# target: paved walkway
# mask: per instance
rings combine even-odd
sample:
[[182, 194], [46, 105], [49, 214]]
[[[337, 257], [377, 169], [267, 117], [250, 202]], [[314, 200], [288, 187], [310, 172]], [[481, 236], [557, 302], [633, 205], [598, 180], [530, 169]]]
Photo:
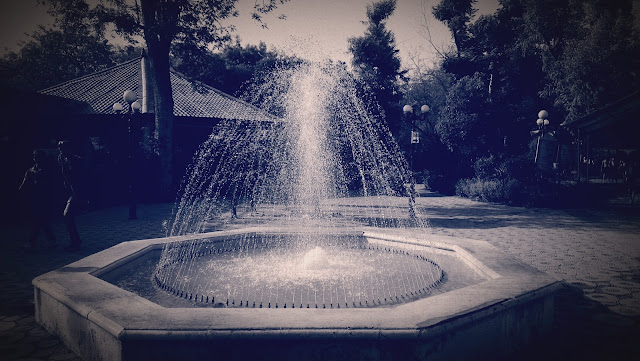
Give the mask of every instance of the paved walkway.
[[[419, 214], [426, 217], [433, 233], [483, 240], [509, 252], [521, 260], [568, 284], [556, 299], [557, 320], [553, 335], [543, 345], [532, 345], [529, 349], [517, 351], [515, 358], [529, 360], [640, 360], [640, 255], [640, 208], [636, 206], [602, 210], [566, 210], [532, 209], [480, 203], [456, 197], [445, 197], [423, 191], [417, 202]], [[164, 236], [164, 224], [171, 216], [171, 204], [139, 205], [137, 220], [129, 221], [126, 207], [117, 207], [92, 212], [78, 216], [78, 227], [84, 241], [82, 251], [69, 253], [60, 249], [25, 252], [21, 247], [27, 232], [24, 226], [16, 225], [0, 227], [0, 240], [4, 243], [0, 259], [0, 360], [80, 360], [77, 356], [67, 349], [56, 336], [50, 335], [35, 323], [33, 315], [33, 290], [30, 282], [34, 277], [121, 242], [131, 240]], [[55, 223], [54, 230], [62, 247], [67, 238], [63, 224]], [[225, 224], [226, 228], [246, 225], [246, 219]]]

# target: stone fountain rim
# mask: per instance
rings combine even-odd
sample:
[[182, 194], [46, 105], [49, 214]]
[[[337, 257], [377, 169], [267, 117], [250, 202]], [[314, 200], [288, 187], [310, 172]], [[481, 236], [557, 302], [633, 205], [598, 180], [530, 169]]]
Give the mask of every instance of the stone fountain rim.
[[230, 231], [222, 231], [176, 237], [170, 237], [124, 242], [36, 278], [32, 281], [36, 289], [44, 293], [35, 297], [52, 297], [72, 311], [87, 319], [117, 338], [161, 338], [267, 337], [334, 337], [339, 336], [372, 338], [419, 337], [445, 332], [456, 324], [462, 325], [486, 317], [517, 304], [521, 304], [556, 291], [561, 285], [545, 274], [512, 259], [492, 246], [488, 242], [444, 236], [431, 236], [420, 239], [400, 231], [367, 227], [349, 229], [339, 233], [361, 232], [373, 242], [392, 242], [397, 246], [429, 248], [441, 252], [451, 252], [484, 277], [486, 281], [430, 297], [389, 307], [371, 308], [345, 308], [332, 310], [296, 308], [283, 309], [193, 308], [166, 308], [102, 280], [97, 276], [166, 243], [207, 238], [221, 238], [250, 233], [284, 233], [281, 228], [256, 227]]

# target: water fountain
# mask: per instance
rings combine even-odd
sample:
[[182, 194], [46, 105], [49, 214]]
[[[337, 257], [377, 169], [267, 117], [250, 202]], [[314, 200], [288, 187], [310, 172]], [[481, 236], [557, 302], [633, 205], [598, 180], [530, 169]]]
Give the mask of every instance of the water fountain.
[[[272, 225], [276, 222], [287, 235], [239, 240], [231, 252], [201, 241], [166, 244], [154, 276], [158, 286], [176, 295], [189, 294], [196, 298], [223, 300], [225, 305], [289, 306], [304, 305], [318, 306], [317, 290], [326, 288], [334, 302], [320, 302], [322, 307], [379, 304], [386, 299], [399, 299], [429, 288], [441, 281], [442, 273], [434, 262], [420, 255], [406, 256], [404, 261], [396, 250], [372, 248], [360, 237], [334, 235], [337, 229], [344, 229], [344, 206], [336, 205], [334, 200], [348, 200], [354, 192], [364, 200], [358, 211], [365, 216], [385, 219], [383, 212], [393, 208], [388, 201], [407, 196], [408, 171], [406, 163], [384, 123], [360, 97], [356, 82], [345, 68], [338, 65], [300, 64], [275, 71], [258, 81], [247, 91], [251, 101], [280, 116], [281, 122], [258, 125], [238, 123], [222, 125], [214, 130], [209, 140], [203, 144], [184, 183], [182, 197], [177, 204], [170, 234], [176, 236], [206, 231], [207, 221], [218, 216], [230, 204], [232, 216], [237, 217], [238, 207], [244, 204], [250, 206], [249, 217]], [[317, 259], [321, 254], [323, 262], [333, 265], [326, 269], [293, 263], [292, 259]], [[269, 278], [250, 277], [257, 272], [268, 272]], [[374, 291], [371, 284], [389, 284]], [[405, 287], [395, 287], [398, 283], [406, 280]], [[273, 300], [265, 298], [265, 293], [274, 296]], [[228, 275], [241, 274], [238, 280]], [[407, 214], [402, 214], [399, 219], [407, 220]], [[306, 235], [294, 230], [307, 230]]]
[[[123, 243], [35, 279], [37, 320], [86, 359], [178, 359], [212, 356], [234, 359], [425, 359], [431, 357], [463, 357], [466, 352], [507, 352], [551, 327], [553, 281], [548, 277], [513, 260], [485, 242], [429, 235], [427, 225], [416, 208], [417, 219], [409, 217], [407, 164], [371, 102], [363, 101], [363, 91], [341, 65], [298, 64], [267, 75], [248, 90], [248, 100], [281, 118], [279, 122], [261, 124], [227, 123], [217, 128], [199, 150], [181, 191], [167, 238]], [[254, 227], [221, 227], [217, 220], [231, 218]]]

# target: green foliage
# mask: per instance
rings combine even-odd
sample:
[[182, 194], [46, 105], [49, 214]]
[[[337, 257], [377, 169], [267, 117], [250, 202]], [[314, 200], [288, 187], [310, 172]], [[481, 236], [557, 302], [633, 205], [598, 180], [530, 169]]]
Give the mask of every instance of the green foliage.
[[[113, 30], [131, 44], [135, 46], [140, 38], [144, 40], [153, 69], [168, 74], [169, 59], [170, 55], [174, 58], [173, 62], [180, 70], [194, 78], [202, 77], [205, 82], [211, 82], [213, 67], [221, 63], [210, 52], [210, 48], [225, 48], [225, 57], [232, 57], [233, 50], [238, 48], [242, 56], [263, 58], [266, 48], [262, 45], [257, 48], [242, 49], [240, 45], [229, 45], [234, 27], [230, 25], [222, 25], [221, 20], [238, 15], [235, 5], [237, 0], [189, 0], [155, 1], [100, 0], [94, 3], [83, 0], [38, 0], [47, 7], [49, 14], [54, 17], [56, 28], [63, 32], [80, 29], [75, 32], [86, 34], [103, 42], [108, 35], [107, 30]], [[254, 19], [265, 26], [261, 16], [272, 11], [288, 0], [269, 0], [256, 3], [254, 7]], [[256, 62], [250, 59], [237, 59], [236, 64]], [[162, 94], [170, 94], [170, 90], [158, 89]], [[187, 59], [194, 65], [187, 65], [183, 59]]]
[[367, 27], [364, 36], [349, 38], [349, 50], [353, 56], [352, 64], [356, 73], [363, 84], [368, 87], [381, 107], [388, 124], [393, 133], [397, 133], [399, 126], [399, 116], [401, 112], [398, 104], [401, 98], [398, 82], [404, 74], [400, 67], [400, 60], [395, 44], [395, 38], [392, 32], [386, 29], [386, 21], [392, 14], [396, 6], [396, 0], [383, 0], [367, 5], [366, 11], [368, 20], [364, 23]]
[[468, 30], [469, 23], [477, 11], [473, 6], [478, 0], [442, 0], [439, 4], [433, 7], [432, 13], [436, 19], [446, 24], [452, 34], [457, 51], [458, 57], [464, 49], [464, 47], [470, 36]]
[[[56, 25], [60, 27], [73, 26], [83, 23], [92, 27], [95, 34], [103, 36], [109, 24], [114, 25], [117, 32], [131, 42], [135, 42], [134, 37], [144, 35], [147, 43], [164, 39], [169, 42], [194, 44], [200, 47], [219, 46], [231, 40], [230, 34], [235, 28], [231, 25], [222, 25], [221, 20], [237, 16], [238, 12], [235, 8], [236, 0], [174, 0], [170, 1], [144, 0], [139, 1], [116, 0], [98, 0], [94, 6], [85, 0], [39, 0], [39, 3], [46, 5], [50, 14], [54, 16]], [[283, 4], [289, 0], [267, 0], [255, 3], [252, 16], [258, 22], [264, 26], [263, 15], [276, 10], [279, 4]], [[150, 38], [153, 33], [156, 38]]]
[[5, 54], [0, 61], [0, 68], [2, 72], [2, 81], [5, 86], [35, 91], [94, 72], [102, 70], [119, 62], [127, 60], [140, 55], [140, 50], [132, 48], [118, 49], [109, 44], [104, 39], [81, 28], [67, 27], [63, 29], [48, 29], [41, 27], [31, 35], [31, 39], [22, 46], [20, 50]]
[[473, 166], [475, 177], [460, 179], [455, 186], [457, 195], [464, 196], [479, 201], [501, 203], [524, 206], [539, 205], [542, 200], [542, 185], [546, 186], [547, 182], [543, 181], [528, 157], [524, 156], [503, 158], [493, 155], [477, 159]]
[[479, 178], [473, 178], [471, 179], [461, 179], [456, 185], [456, 195], [463, 196], [478, 201], [500, 203], [512, 203], [515, 197], [522, 194], [522, 187], [521, 183], [511, 178], [505, 179]]
[[[635, 25], [630, 1], [566, 1], [563, 12], [555, 18], [562, 23], [562, 31], [552, 36], [545, 24], [532, 20], [529, 25], [530, 32], [544, 41], [539, 46], [547, 82], [541, 94], [549, 99], [553, 99], [556, 105], [563, 108], [566, 112], [568, 120], [580, 117], [606, 104], [621, 98], [639, 87], [638, 70], [640, 66], [640, 35]], [[531, 11], [538, 11], [530, 18], [537, 19], [547, 12], [539, 5]], [[555, 3], [541, 2], [549, 7], [557, 7]]]
[[471, 157], [485, 153], [488, 149], [489, 134], [485, 130], [490, 124], [487, 109], [489, 99], [488, 84], [481, 74], [477, 73], [472, 76], [467, 76], [455, 82], [447, 94], [445, 106], [441, 111], [435, 127], [442, 142], [452, 151], [467, 159]]
[[573, 185], [556, 183], [538, 175], [531, 179], [520, 179], [512, 177], [500, 178], [467, 178], [457, 181], [455, 193], [457, 195], [484, 202], [508, 204], [513, 206], [562, 208], [581, 207], [600, 207], [606, 203], [606, 194], [601, 189], [596, 190], [593, 184], [584, 184]]
[[476, 176], [482, 178], [488, 178], [495, 177], [500, 178], [504, 177], [506, 170], [504, 164], [498, 164], [498, 161], [497, 157], [493, 155], [488, 155], [490, 156], [480, 158], [476, 160], [473, 167]]
[[[115, 46], [108, 41], [107, 27], [108, 21], [115, 20], [114, 10], [101, 3], [91, 7], [85, 0], [39, 0], [38, 3], [47, 7], [47, 11], [54, 19], [54, 27], [39, 26], [30, 36], [29, 40], [22, 44], [20, 50], [4, 54], [0, 62], [3, 84], [11, 87], [30, 90], [38, 90], [97, 71], [98, 71], [141, 55], [142, 49], [134, 42], [123, 47]], [[135, 16], [127, 18], [117, 18], [119, 28], [136, 29]], [[125, 1], [111, 1], [117, 7], [127, 6]], [[130, 36], [125, 40], [133, 40]]]
[[[531, 162], [529, 131], [533, 128], [537, 112], [546, 108], [551, 115], [551, 124], [559, 141], [567, 144], [572, 141], [558, 126], [561, 122], [585, 115], [640, 88], [638, 80], [640, 40], [630, 0], [501, 0], [499, 9], [493, 14], [475, 18], [474, 0], [441, 0], [432, 10], [433, 15], [449, 27], [456, 46], [455, 52], [444, 53], [439, 70], [427, 74], [449, 74], [450, 82], [435, 82], [444, 77], [414, 80], [410, 83], [407, 99], [423, 97], [425, 83], [436, 89], [443, 89], [444, 101], [432, 96], [430, 118], [435, 118], [435, 132], [439, 141], [450, 151], [449, 169], [438, 164], [423, 163], [436, 180], [457, 177], [456, 193], [477, 199], [527, 205], [562, 198], [559, 186], [547, 183]], [[428, 145], [434, 154], [435, 145]]]
[[[429, 98], [432, 110], [428, 116], [434, 123], [436, 138], [449, 150], [449, 167], [456, 167], [449, 172], [463, 178], [474, 175], [474, 161], [492, 155], [499, 157], [507, 153], [515, 155], [525, 151], [529, 138], [531, 119], [541, 106], [535, 100], [544, 76], [541, 70], [541, 63], [536, 54], [521, 43], [523, 8], [516, 6], [505, 6], [493, 15], [480, 17], [472, 22], [475, 12], [473, 8], [474, 1], [452, 1], [444, 0], [432, 10], [435, 15], [449, 26], [457, 46], [455, 54], [445, 54], [439, 71], [432, 71], [428, 84], [442, 95]], [[437, 146], [429, 145], [436, 158], [442, 158], [441, 153], [436, 151]], [[438, 173], [447, 172], [442, 164], [438, 164]], [[409, 88], [417, 88], [417, 83], [413, 82]], [[433, 161], [431, 165], [425, 162], [425, 166], [433, 168]]]
[[425, 170], [422, 174], [424, 184], [427, 189], [441, 193], [441, 194], [452, 195], [456, 194], [456, 184], [460, 178], [457, 174], [450, 169], [444, 170], [433, 170]]
[[225, 45], [220, 51], [215, 52], [194, 47], [189, 48], [186, 44], [174, 45], [175, 52], [172, 58], [172, 67], [193, 80], [207, 84], [230, 94], [237, 95], [244, 85], [257, 73], [271, 67], [275, 60], [283, 57], [276, 52], [267, 50], [266, 44], [252, 45], [243, 46], [237, 39], [234, 44]]

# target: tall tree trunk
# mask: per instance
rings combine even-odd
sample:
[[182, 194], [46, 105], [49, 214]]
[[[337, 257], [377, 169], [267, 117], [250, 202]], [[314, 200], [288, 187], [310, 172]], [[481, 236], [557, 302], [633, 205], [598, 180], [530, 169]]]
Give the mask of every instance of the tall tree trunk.
[[158, 142], [158, 150], [161, 168], [161, 182], [164, 192], [169, 193], [173, 188], [173, 146], [174, 116], [173, 112], [174, 104], [172, 96], [172, 89], [170, 79], [170, 70], [167, 51], [167, 56], [158, 56], [155, 52], [163, 49], [155, 49], [151, 46], [148, 47], [149, 62], [151, 73], [150, 81], [153, 89], [154, 99], [155, 127], [155, 136]]
[[179, 10], [175, 9], [175, 2], [170, 0], [141, 0], [141, 5], [144, 24], [144, 35], [147, 48], [151, 75], [150, 80], [154, 95], [155, 131], [155, 136], [158, 141], [158, 149], [161, 167], [161, 184], [166, 196], [173, 190], [173, 158], [174, 104], [172, 94], [172, 88], [170, 80], [170, 71], [169, 54], [171, 42], [175, 35], [177, 25]]

